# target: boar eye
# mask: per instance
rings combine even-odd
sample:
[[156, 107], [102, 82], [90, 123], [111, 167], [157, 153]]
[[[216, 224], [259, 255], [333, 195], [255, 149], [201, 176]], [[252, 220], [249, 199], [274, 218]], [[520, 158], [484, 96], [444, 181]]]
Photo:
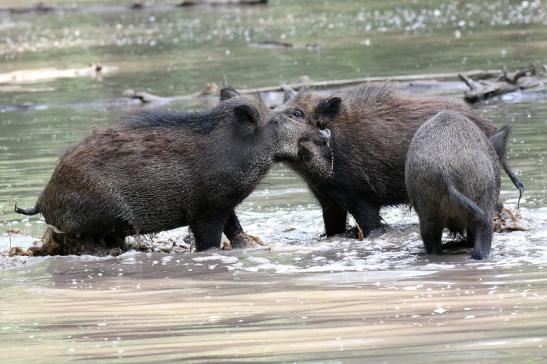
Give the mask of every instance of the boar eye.
[[302, 111], [300, 110], [295, 110], [290, 113], [290, 115], [291, 117], [299, 119], [299, 118], [303, 118], [304, 115]]

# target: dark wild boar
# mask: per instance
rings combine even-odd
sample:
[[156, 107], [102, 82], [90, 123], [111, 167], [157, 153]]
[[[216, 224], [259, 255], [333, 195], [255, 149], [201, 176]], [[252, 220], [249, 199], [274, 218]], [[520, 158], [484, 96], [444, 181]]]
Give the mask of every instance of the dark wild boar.
[[128, 235], [152, 233], [189, 225], [194, 233], [197, 251], [219, 246], [223, 229], [229, 239], [243, 232], [234, 212], [235, 207], [250, 194], [275, 161], [290, 161], [298, 158], [298, 142], [300, 138], [320, 135], [317, 129], [272, 112], [262, 103], [253, 98], [236, 96], [220, 103], [211, 110], [193, 113], [181, 113], [169, 111], [147, 111], [137, 114], [125, 122], [111, 128], [96, 130], [88, 137], [68, 150], [59, 161], [49, 182], [40, 196], [35, 207], [27, 210], [16, 208], [17, 212], [29, 215], [41, 212], [52, 229], [46, 233], [46, 238], [59, 241], [60, 253], [78, 253], [76, 241], [90, 239], [97, 244], [116, 245]]
[[[416, 130], [431, 117], [443, 110], [452, 110], [460, 112], [475, 123], [489, 137], [498, 131], [490, 121], [474, 116], [466, 104], [443, 98], [415, 97], [396, 90], [388, 84], [365, 84], [352, 89], [341, 90], [330, 96], [304, 89], [294, 95], [287, 94], [286, 103], [276, 109], [294, 119], [322, 128], [329, 128], [332, 134], [331, 142], [334, 164], [334, 175], [327, 179], [309, 178], [301, 163], [292, 164], [293, 168], [305, 178], [310, 188], [318, 199], [323, 211], [323, 217], [327, 236], [343, 233], [346, 229], [347, 213], [351, 213], [366, 236], [374, 229], [382, 226], [380, 214], [380, 207], [409, 203], [404, 180], [404, 168], [408, 147]], [[522, 185], [507, 166], [506, 170], [516, 184]], [[499, 156], [506, 168], [504, 156]]]
[[492, 224], [500, 189], [500, 169], [499, 155], [504, 155], [509, 131], [508, 127], [503, 128], [488, 139], [476, 125], [461, 113], [452, 111], [443, 111], [438, 114], [421, 126], [416, 132], [409, 147], [405, 169], [405, 180], [410, 203], [419, 216], [421, 237], [428, 253], [441, 254], [443, 249], [441, 241], [443, 229], [447, 227], [451, 233], [467, 233], [467, 243], [473, 247], [472, 258], [477, 259], [487, 259], [490, 252], [493, 232]]

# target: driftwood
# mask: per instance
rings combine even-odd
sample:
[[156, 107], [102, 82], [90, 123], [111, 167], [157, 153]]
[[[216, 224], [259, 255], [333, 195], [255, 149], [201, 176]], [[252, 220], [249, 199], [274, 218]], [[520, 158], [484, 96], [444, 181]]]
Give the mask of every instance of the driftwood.
[[[282, 102], [283, 94], [287, 89], [299, 90], [304, 87], [315, 89], [333, 89], [353, 86], [367, 82], [395, 82], [411, 87], [415, 85], [424, 86], [437, 86], [441, 81], [454, 82], [458, 79], [459, 73], [439, 73], [435, 74], [401, 75], [379, 77], [369, 77], [349, 79], [318, 81], [314, 81], [305, 76], [295, 83], [253, 88], [249, 88], [237, 89], [240, 94], [261, 94], [272, 107]], [[204, 91], [192, 94], [166, 97], [151, 94], [147, 92], [141, 91], [128, 90], [124, 91], [123, 96], [132, 99], [137, 100], [145, 104], [166, 104], [177, 101], [189, 100], [202, 97], [218, 97], [219, 87], [214, 84], [209, 84]], [[474, 70], [466, 73], [466, 77], [473, 77], [477, 79], [492, 78], [500, 75], [500, 70]]]
[[56, 10], [56, 8], [52, 6], [40, 2], [35, 5], [30, 7], [18, 7], [4, 8], [0, 9], [1, 11], [5, 11], [14, 14], [38, 13], [45, 13], [50, 12]]
[[[458, 77], [459, 73], [438, 73], [434, 74], [424, 74], [402, 75], [371, 77], [320, 81], [313, 81], [306, 77], [302, 78], [299, 82], [288, 84], [249, 89], [237, 90], [241, 93], [282, 92], [288, 87], [297, 90], [303, 87], [318, 89], [325, 89], [338, 88], [357, 85], [362, 83], [371, 82], [396, 82], [431, 81], [455, 81]], [[469, 77], [474, 77], [479, 79], [493, 77], [499, 75], [501, 71], [493, 70], [473, 70], [465, 73]]]
[[176, 6], [182, 7], [202, 5], [216, 6], [235, 5], [243, 6], [266, 5], [268, 2], [268, 0], [184, 0]]
[[494, 217], [493, 226], [493, 231], [499, 233], [517, 231], [528, 231], [528, 229], [519, 224], [520, 214], [518, 210], [515, 215], [509, 208], [505, 207]]
[[[165, 8], [166, 5], [154, 4], [149, 4], [142, 2], [136, 2], [127, 6], [115, 4], [102, 4], [99, 6], [88, 5], [68, 6], [60, 6], [50, 5], [40, 2], [35, 5], [26, 7], [22, 6], [8, 7], [0, 8], [0, 12], [7, 12], [11, 14], [30, 14], [28, 13], [43, 14], [55, 11], [85, 11], [91, 9], [100, 9], [106, 12], [112, 9], [117, 9], [124, 8], [131, 10], [153, 9], [155, 7], [160, 7]], [[268, 0], [183, 0], [177, 3], [172, 3], [167, 5], [176, 8], [199, 6], [246, 6], [267, 5]]]
[[[461, 90], [456, 81], [460, 80], [464, 82], [470, 90], [464, 91], [464, 99], [471, 103], [516, 91], [522, 90], [544, 91], [545, 78], [539, 74], [536, 66], [531, 63], [528, 69], [518, 71], [510, 74], [504, 66], [501, 70], [475, 70], [464, 73], [446, 73], [402, 75], [319, 81], [314, 81], [305, 76], [296, 83], [237, 90], [243, 94], [260, 94], [270, 106], [275, 106], [282, 101], [282, 94], [288, 89], [298, 90], [304, 87], [315, 89], [334, 89], [353, 86], [368, 82], [393, 82], [408, 88], [432, 88], [444, 85], [449, 90], [454, 91]], [[167, 97], [163, 97], [140, 91], [125, 92], [124, 96], [138, 100], [143, 103], [160, 104], [166, 104], [174, 101], [185, 100], [206, 96], [218, 96], [218, 87], [211, 83], [208, 90], [201, 92], [187, 95]], [[544, 71], [547, 66], [543, 66]]]
[[[460, 73], [439, 73], [430, 74], [399, 75], [380, 77], [369, 77], [349, 79], [316, 81], [304, 76], [294, 83], [255, 88], [239, 88], [238, 91], [243, 94], [258, 94], [269, 106], [274, 107], [284, 102], [285, 91], [290, 89], [297, 90], [303, 87], [326, 91], [353, 86], [366, 82], [393, 82], [407, 92], [418, 94], [445, 93], [463, 92], [466, 86], [460, 81]], [[64, 107], [85, 108], [95, 108], [99, 107], [116, 109], [122, 107], [132, 107], [138, 105], [162, 106], [173, 102], [197, 100], [202, 103], [212, 106], [218, 101], [219, 87], [212, 82], [202, 91], [184, 95], [164, 96], [155, 95], [149, 92], [137, 90], [128, 90], [123, 93], [123, 97], [106, 100], [83, 102], [79, 102], [75, 104], [63, 104]], [[5, 91], [17, 90], [22, 85], [59, 78], [84, 77], [95, 77], [98, 81], [105, 75], [118, 69], [114, 66], [91, 65], [83, 68], [61, 70], [50, 68], [27, 70], [21, 70], [0, 74], [0, 91]], [[514, 75], [506, 74], [499, 70], [474, 70], [466, 73], [464, 77], [468, 83], [479, 83], [483, 80], [494, 79], [504, 77], [521, 82], [528, 76], [518, 78]], [[540, 86], [510, 95], [506, 99], [510, 101], [542, 100], [547, 98], [545, 87]], [[32, 102], [24, 102], [16, 104], [0, 104], [0, 112], [8, 112], [28, 111], [46, 109], [52, 105], [46, 104], [36, 104]], [[22, 90], [29, 90], [26, 85]], [[540, 80], [540, 76], [533, 76]], [[43, 90], [48, 91], [47, 88], [42, 87]], [[228, 81], [224, 80], [224, 86]]]
[[[249, 43], [250, 47], [263, 49], [274, 50], [286, 50], [296, 48], [292, 43], [288, 42], [284, 42], [273, 40], [268, 40], [260, 42], [254, 43]], [[320, 44], [316, 43], [307, 43], [304, 48], [306, 50], [309, 52], [314, 52], [316, 53], [320, 51]]]
[[288, 49], [293, 48], [293, 44], [292, 43], [276, 41], [274, 40], [267, 40], [269, 41], [265, 41], [256, 43], [251, 43], [250, 46], [255, 48], [270, 49]]
[[497, 96], [516, 91], [530, 89], [538, 87], [544, 84], [544, 78], [539, 75], [535, 64], [530, 62], [528, 69], [518, 70], [514, 73], [510, 74], [505, 66], [503, 66], [499, 76], [493, 81], [487, 80], [473, 81], [468, 75], [458, 74], [459, 78], [468, 86], [469, 90], [464, 92], [464, 97], [465, 101], [472, 103], [493, 98]]

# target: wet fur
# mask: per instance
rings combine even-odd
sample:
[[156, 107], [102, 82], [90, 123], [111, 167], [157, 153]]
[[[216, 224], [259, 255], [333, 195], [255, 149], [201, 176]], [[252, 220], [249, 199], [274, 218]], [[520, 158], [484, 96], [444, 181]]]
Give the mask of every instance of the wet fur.
[[505, 153], [505, 145], [509, 129], [505, 128], [499, 132], [500, 140], [495, 146], [499, 149], [497, 154], [493, 144], [478, 127], [461, 113], [449, 111], [445, 111], [438, 114], [419, 128], [415, 134], [409, 148], [406, 164], [406, 183], [410, 203], [418, 213], [422, 238], [428, 253], [442, 253], [441, 239], [443, 228], [447, 227], [453, 235], [467, 231], [468, 242], [474, 246], [473, 257], [477, 259], [485, 259], [489, 256], [492, 237], [492, 222], [499, 196], [501, 166], [499, 160], [498, 153]]
[[488, 136], [496, 133], [496, 128], [487, 120], [474, 116], [466, 104], [448, 99], [417, 97], [398, 91], [388, 84], [365, 84], [350, 90], [342, 90], [331, 95], [340, 97], [342, 101], [338, 113], [333, 117], [325, 113], [319, 106], [327, 97], [320, 93], [308, 90], [302, 90], [292, 99], [277, 110], [291, 116], [297, 110], [304, 114], [300, 120], [316, 126], [329, 128], [333, 134], [331, 144], [333, 151], [335, 168], [333, 177], [328, 179], [311, 178], [301, 164], [293, 164], [293, 168], [304, 177], [322, 206], [327, 236], [345, 232], [347, 212], [352, 214], [366, 236], [372, 230], [381, 226], [380, 207], [408, 203], [408, 198], [404, 178], [404, 168], [408, 147], [416, 130], [431, 117], [443, 110], [454, 110], [460, 112], [470, 119]]
[[61, 158], [36, 205], [36, 209], [43, 214], [47, 223], [59, 230], [64, 234], [53, 233], [60, 242], [69, 247], [64, 251], [72, 251], [70, 246], [82, 241], [103, 242], [108, 246], [123, 239], [126, 235], [151, 233], [189, 225], [196, 236], [196, 250], [202, 250], [219, 245], [224, 224], [224, 231], [229, 238], [243, 231], [233, 210], [244, 198], [250, 194], [276, 160], [289, 160], [297, 158], [297, 141], [307, 133], [318, 134], [318, 130], [273, 113], [264, 105], [253, 98], [236, 97], [220, 103], [216, 108], [200, 113], [183, 113], [161, 110], [141, 112], [110, 128], [94, 130], [91, 135], [68, 150]]

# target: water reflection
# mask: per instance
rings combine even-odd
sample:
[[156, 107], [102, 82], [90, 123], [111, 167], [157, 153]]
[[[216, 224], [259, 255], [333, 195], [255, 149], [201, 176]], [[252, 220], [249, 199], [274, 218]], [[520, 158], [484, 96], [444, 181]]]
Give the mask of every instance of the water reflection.
[[[238, 209], [245, 228], [271, 244], [271, 249], [174, 255], [129, 252], [119, 257], [0, 258], [0, 324], [4, 362], [88, 360], [121, 362], [206, 361], [349, 361], [424, 362], [513, 361], [545, 361], [547, 226], [546, 162], [547, 104], [542, 98], [478, 106], [476, 112], [500, 125], [509, 123], [513, 128], [509, 157], [526, 187], [521, 213], [528, 231], [495, 235], [490, 263], [471, 262], [467, 250], [457, 250], [439, 258], [425, 255], [418, 234], [417, 218], [404, 207], [384, 210], [382, 214], [390, 226], [387, 233], [361, 242], [342, 238], [321, 239], [322, 223], [318, 206], [300, 179], [282, 165], [274, 168], [264, 182]], [[314, 80], [497, 67], [501, 61], [510, 68], [547, 55], [544, 45], [545, 5], [536, 1], [513, 2], [495, 1], [467, 4], [456, 1], [419, 3], [330, 1], [309, 1], [270, 1], [268, 8], [123, 11], [58, 12], [37, 17], [0, 15], [0, 60], [2, 72], [43, 67], [58, 59], [57, 67], [82, 67], [92, 62], [116, 65], [118, 70], [98, 81], [91, 78], [57, 79], [39, 84], [1, 85], [0, 105], [46, 105], [23, 112], [4, 111], [0, 115], [0, 252], [12, 245], [28, 246], [44, 229], [43, 219], [18, 216], [11, 211], [16, 200], [21, 206], [32, 206], [63, 150], [89, 133], [91, 127], [112, 124], [125, 109], [114, 102], [126, 88], [141, 89], [163, 95], [186, 94], [202, 90], [205, 84], [227, 78], [236, 87], [278, 84], [307, 74]], [[294, 44], [288, 51], [257, 49], [248, 44], [277, 39]], [[500, 198], [513, 208], [519, 195], [505, 177]], [[192, 109], [205, 107], [197, 102], [184, 102], [171, 107]], [[165, 233], [164, 238], [181, 239], [185, 228]], [[308, 52], [305, 44], [320, 44], [318, 52]], [[16, 228], [29, 236], [13, 233]]]
[[543, 271], [535, 266], [525, 266], [518, 269], [500, 267], [486, 270], [475, 267], [458, 268], [448, 271], [430, 269], [426, 271], [379, 271], [354, 274], [277, 275], [226, 271], [223, 267], [197, 266], [193, 273], [183, 272], [189, 257], [174, 258], [169, 263], [161, 262], [165, 256], [139, 254], [132, 264], [122, 264], [125, 258], [104, 260], [55, 259], [27, 271], [24, 276], [45, 277], [40, 280], [20, 280], [16, 286], [6, 287], [5, 281], [14, 282], [14, 277], [3, 277], [3, 344], [13, 349], [5, 352], [4, 359], [26, 361], [54, 355], [61, 360], [112, 360], [118, 362], [188, 360], [221, 362], [236, 359], [241, 361], [264, 360], [346, 360], [355, 358], [393, 362], [422, 362], [441, 355], [446, 361], [459, 362], [481, 358], [485, 360], [523, 360], [540, 361], [544, 359], [546, 289]]

